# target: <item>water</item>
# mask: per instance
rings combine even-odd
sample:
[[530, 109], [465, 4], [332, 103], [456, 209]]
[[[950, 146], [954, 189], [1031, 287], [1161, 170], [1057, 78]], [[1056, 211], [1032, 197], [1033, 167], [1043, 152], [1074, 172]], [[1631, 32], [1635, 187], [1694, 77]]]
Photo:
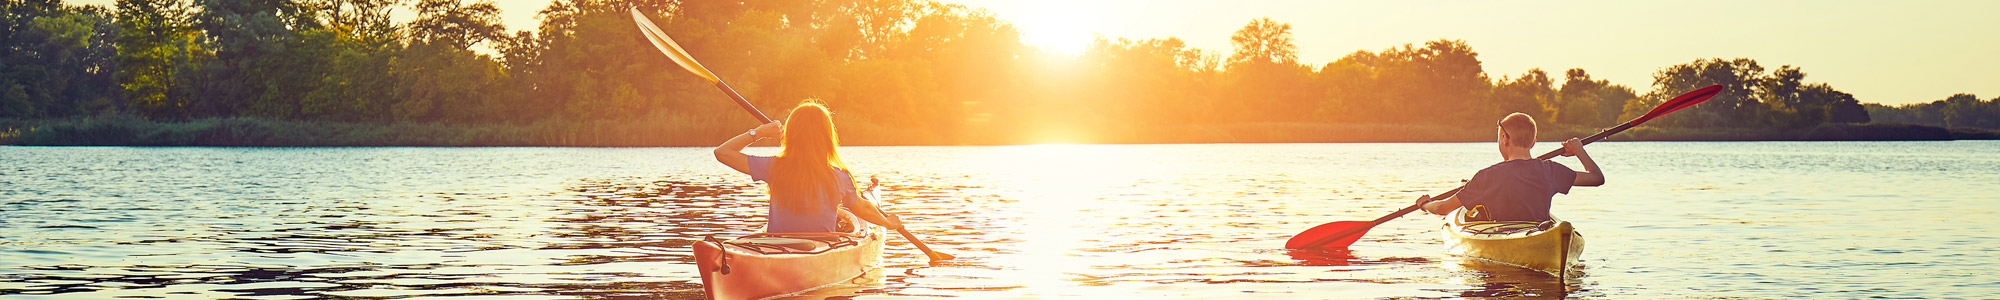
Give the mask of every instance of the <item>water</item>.
[[[1555, 214], [1577, 224], [1589, 240], [1580, 276], [1564, 279], [1441, 255], [1437, 216], [1411, 215], [1375, 228], [1345, 256], [1290, 253], [1279, 248], [1290, 235], [1323, 222], [1372, 219], [1407, 205], [1419, 194], [1440, 192], [1499, 158], [1490, 143], [1398, 144], [1057, 145], [978, 147], [848, 147], [843, 153], [858, 174], [883, 179], [885, 204], [932, 247], [961, 259], [932, 266], [902, 238], [890, 238], [884, 268], [866, 281], [815, 295], [866, 298], [1443, 298], [1509, 296], [1561, 296], [1591, 298], [1986, 298], [2000, 293], [2000, 217], [2000, 142], [1865, 142], [1607, 143], [1590, 146], [1609, 176], [1609, 184], [1557, 197]], [[713, 161], [706, 148], [0, 148], [0, 298], [422, 298], [700, 298], [701, 292], [689, 246], [702, 236], [745, 234], [763, 222], [763, 187]]]

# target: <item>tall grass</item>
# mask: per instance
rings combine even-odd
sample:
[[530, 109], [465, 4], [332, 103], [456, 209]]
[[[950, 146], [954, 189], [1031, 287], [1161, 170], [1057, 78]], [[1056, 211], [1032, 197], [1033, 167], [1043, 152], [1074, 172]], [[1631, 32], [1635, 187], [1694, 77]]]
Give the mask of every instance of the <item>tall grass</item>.
[[524, 124], [366, 123], [275, 120], [239, 117], [202, 119], [180, 122], [165, 122], [123, 118], [95, 118], [30, 122], [20, 121], [0, 122], [8, 127], [0, 130], [0, 142], [16, 145], [60, 146], [123, 145], [132, 146], [694, 146], [718, 142], [739, 131], [712, 125], [718, 123], [686, 118], [661, 118], [630, 122], [546, 120]]
[[[169, 122], [114, 117], [61, 120], [0, 120], [0, 144], [48, 146], [120, 145], [125, 146], [577, 146], [600, 147], [661, 146], [711, 146], [754, 126], [752, 121], [714, 117], [660, 116], [634, 121], [582, 120], [546, 120], [520, 124], [364, 123], [271, 120], [254, 118], [216, 118]], [[1161, 126], [1108, 126], [1091, 128], [1083, 142], [1112, 143], [1308, 143], [1337, 142], [1492, 142], [1494, 129], [1418, 124], [1253, 123], [1249, 124]], [[1627, 141], [1719, 141], [1904, 140], [2000, 139], [2000, 131], [1962, 128], [1952, 129], [1910, 124], [1830, 124], [1807, 128], [1783, 130], [1747, 128], [1675, 128], [1637, 127], [1609, 139]], [[851, 120], [838, 124], [844, 145], [909, 145], [1006, 144], [1042, 142], [1022, 137], [1021, 133], [991, 128], [966, 130], [967, 134], [955, 137], [935, 128], [887, 126]], [[1538, 136], [1545, 142], [1592, 135], [1601, 128], [1547, 124]]]

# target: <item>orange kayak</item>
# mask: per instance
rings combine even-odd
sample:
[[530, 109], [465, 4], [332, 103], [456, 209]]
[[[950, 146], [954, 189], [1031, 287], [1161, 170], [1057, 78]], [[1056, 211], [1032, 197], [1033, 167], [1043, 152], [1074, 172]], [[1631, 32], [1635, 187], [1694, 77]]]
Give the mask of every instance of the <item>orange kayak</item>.
[[816, 233], [759, 233], [728, 240], [719, 240], [711, 237], [694, 245], [695, 259], [708, 299], [762, 299], [788, 296], [847, 281], [879, 266], [884, 240], [883, 228], [864, 222], [854, 222], [865, 226], [841, 226], [845, 228], [856, 227], [844, 232]]

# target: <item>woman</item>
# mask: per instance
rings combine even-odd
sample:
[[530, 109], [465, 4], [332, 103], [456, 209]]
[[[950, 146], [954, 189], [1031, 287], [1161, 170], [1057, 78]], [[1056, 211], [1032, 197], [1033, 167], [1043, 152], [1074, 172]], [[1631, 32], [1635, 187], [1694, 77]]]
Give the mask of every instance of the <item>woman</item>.
[[[850, 173], [837, 153], [838, 140], [828, 109], [816, 100], [809, 99], [795, 107], [785, 121], [764, 124], [732, 138], [716, 148], [714, 153], [718, 161], [757, 180], [768, 183], [771, 196], [767, 232], [774, 233], [801, 232], [834, 232], [838, 221], [837, 208], [845, 208], [861, 219], [892, 229], [902, 229], [902, 223], [892, 215], [882, 214], [872, 202], [859, 196]], [[779, 136], [782, 150], [776, 157], [746, 155], [741, 151], [755, 140]]]

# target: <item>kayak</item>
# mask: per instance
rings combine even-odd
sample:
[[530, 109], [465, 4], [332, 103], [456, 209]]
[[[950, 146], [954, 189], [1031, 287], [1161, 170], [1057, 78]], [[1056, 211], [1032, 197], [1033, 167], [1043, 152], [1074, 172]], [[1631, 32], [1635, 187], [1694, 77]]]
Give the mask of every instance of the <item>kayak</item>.
[[1446, 252], [1451, 255], [1473, 258], [1540, 271], [1558, 277], [1563, 277], [1570, 266], [1574, 265], [1583, 250], [1584, 240], [1570, 222], [1558, 220], [1540, 222], [1524, 221], [1478, 221], [1467, 217], [1466, 209], [1458, 209], [1446, 216], [1444, 240], [1447, 247]]
[[708, 299], [764, 299], [794, 295], [854, 279], [879, 266], [884, 240], [883, 228], [866, 222], [856, 222], [843, 210], [843, 232], [813, 233], [758, 233], [727, 240], [718, 240], [712, 236], [694, 244], [695, 259]]

